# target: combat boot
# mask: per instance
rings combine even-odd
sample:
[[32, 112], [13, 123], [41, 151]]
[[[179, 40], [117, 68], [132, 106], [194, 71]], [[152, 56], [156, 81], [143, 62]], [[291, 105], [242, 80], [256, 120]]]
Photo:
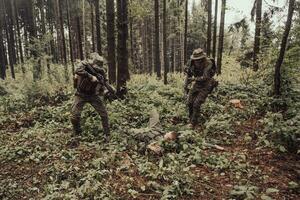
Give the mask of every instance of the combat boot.
[[82, 132], [82, 130], [80, 124], [80, 120], [76, 119], [71, 119], [71, 122], [73, 126], [73, 134], [71, 134], [75, 137], [80, 136]]

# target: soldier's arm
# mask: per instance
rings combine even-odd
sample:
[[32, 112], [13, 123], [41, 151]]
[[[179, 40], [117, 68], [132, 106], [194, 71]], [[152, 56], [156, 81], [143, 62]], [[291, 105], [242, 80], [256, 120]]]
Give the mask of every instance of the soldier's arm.
[[77, 86], [78, 78], [79, 78], [77, 74], [75, 74], [73, 78], [73, 87], [76, 88], [77, 88]]
[[184, 84], [184, 89], [187, 90], [188, 88], [189, 83], [190, 85], [190, 81], [192, 78], [193, 77], [191, 69], [191, 60], [189, 60], [186, 67], [184, 71], [186, 74], [186, 78]]
[[85, 67], [81, 62], [77, 67], [75, 71], [75, 77], [76, 75], [79, 76], [89, 78], [91, 81], [93, 77], [93, 75], [89, 74], [85, 69]]
[[95, 69], [97, 73], [99, 73], [103, 78], [106, 83], [108, 81], [106, 73], [106, 70], [102, 68], [98, 67], [95, 68]]

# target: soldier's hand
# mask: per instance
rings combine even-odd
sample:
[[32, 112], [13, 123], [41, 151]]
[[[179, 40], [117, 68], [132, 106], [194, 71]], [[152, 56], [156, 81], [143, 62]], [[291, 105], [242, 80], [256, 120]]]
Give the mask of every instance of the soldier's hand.
[[90, 81], [94, 82], [98, 82], [98, 79], [94, 76], [92, 76], [92, 80]]
[[202, 82], [204, 80], [203, 77], [199, 77], [197, 78], [196, 79], [197, 82]]

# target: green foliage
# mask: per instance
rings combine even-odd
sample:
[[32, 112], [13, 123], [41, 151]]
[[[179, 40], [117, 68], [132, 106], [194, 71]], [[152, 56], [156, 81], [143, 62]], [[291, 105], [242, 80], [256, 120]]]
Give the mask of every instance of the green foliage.
[[257, 192], [258, 188], [254, 186], [235, 186], [233, 190], [232, 190], [230, 194], [231, 194], [231, 196], [236, 198], [237, 199], [245, 199], [249, 200], [252, 199], [256, 199], [257, 197]]
[[[70, 137], [71, 129], [69, 119], [73, 93], [71, 86], [54, 80], [50, 85], [46, 77], [37, 82], [30, 81], [22, 86], [15, 82], [4, 82], [5, 95], [0, 97], [3, 103], [0, 110], [0, 133], [0, 161], [4, 161], [4, 170], [13, 163], [20, 165], [33, 165], [39, 169], [41, 177], [33, 175], [35, 179], [29, 189], [33, 195], [42, 194], [44, 199], [121, 199], [144, 198], [146, 194], [153, 194], [161, 199], [170, 199], [187, 198], [192, 195], [196, 194], [195, 185], [200, 182], [205, 185], [214, 177], [223, 177], [230, 173], [235, 179], [236, 186], [231, 193], [233, 198], [249, 198], [262, 196], [266, 199], [271, 193], [262, 194], [258, 193], [257, 189], [244, 180], [262, 172], [249, 162], [246, 152], [215, 152], [213, 144], [226, 145], [236, 141], [236, 137], [241, 133], [236, 128], [254, 117], [258, 118], [262, 128], [241, 136], [242, 140], [248, 137], [248, 142], [261, 148], [269, 141], [275, 141], [287, 150], [292, 146], [291, 140], [282, 138], [297, 138], [299, 123], [298, 107], [296, 91], [290, 90], [285, 99], [275, 99], [269, 95], [270, 87], [265, 85], [262, 79], [266, 76], [262, 74], [254, 75], [247, 70], [232, 68], [233, 64], [224, 68], [225, 75], [218, 78], [220, 85], [209, 97], [201, 109], [201, 130], [193, 131], [186, 127], [188, 120], [182, 87], [184, 78], [179, 74], [172, 74], [169, 78], [169, 85], [165, 85], [154, 77], [143, 75], [134, 75], [128, 85], [129, 93], [126, 99], [112, 102], [107, 104], [112, 130], [111, 142], [103, 143], [102, 130], [100, 119], [91, 106], [87, 106], [82, 115], [84, 133], [80, 140], [80, 147], [72, 149], [69, 145], [72, 141]], [[175, 141], [169, 142], [157, 140], [163, 150], [163, 154], [159, 156], [146, 149], [148, 143], [139, 141], [134, 135], [139, 134], [152, 134], [151, 130], [161, 134], [171, 131], [176, 131], [180, 137]], [[0, 193], [7, 196], [11, 193], [21, 194], [23, 188], [28, 186], [20, 185], [13, 179], [0, 180]], [[149, 114], [153, 109], [159, 113], [159, 124], [153, 128], [148, 128]], [[230, 99], [240, 99], [244, 108], [239, 110], [229, 103]], [[210, 171], [203, 177], [195, 174], [200, 167]], [[284, 105], [285, 111], [275, 109], [279, 105]], [[232, 64], [234, 59], [225, 58]]]

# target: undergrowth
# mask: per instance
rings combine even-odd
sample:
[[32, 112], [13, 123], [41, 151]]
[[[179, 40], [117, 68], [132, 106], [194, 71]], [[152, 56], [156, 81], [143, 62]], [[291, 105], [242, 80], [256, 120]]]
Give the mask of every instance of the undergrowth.
[[[143, 75], [134, 75], [128, 84], [129, 93], [126, 99], [112, 102], [106, 102], [112, 128], [112, 137], [109, 143], [104, 143], [102, 136], [102, 130], [99, 117], [94, 111], [91, 106], [87, 106], [82, 115], [84, 133], [80, 140], [81, 144], [78, 148], [70, 148], [68, 144], [70, 140], [71, 126], [69, 121], [70, 109], [73, 99], [73, 90], [70, 83], [51, 82], [46, 78], [39, 82], [28, 82], [24, 85], [11, 81], [1, 82], [0, 129], [0, 162], [5, 166], [14, 166], [16, 170], [22, 166], [29, 166], [24, 170], [29, 170], [35, 166], [34, 179], [27, 177], [30, 181], [30, 187], [25, 187], [26, 177], [23, 184], [19, 184], [19, 180], [13, 178], [0, 180], [0, 197], [4, 199], [19, 197], [25, 194], [45, 199], [115, 199], [150, 198], [173, 199], [195, 195], [195, 180], [194, 170], [200, 165], [216, 171], [216, 177], [225, 172], [234, 173], [240, 185], [249, 184], [245, 177], [249, 177], [258, 172], [256, 168], [247, 161], [244, 154], [238, 152], [233, 155], [227, 151], [216, 154], [208, 154], [206, 144], [230, 145], [234, 143], [239, 133], [237, 127], [241, 127], [245, 123], [255, 120], [258, 124], [251, 133], [244, 133], [243, 139], [245, 143], [252, 141], [257, 148], [276, 147], [282, 151], [299, 152], [299, 119], [300, 104], [296, 101], [300, 98], [299, 91], [290, 88], [281, 99], [270, 96], [270, 86], [266, 85], [261, 77], [268, 78], [262, 74], [255, 75], [247, 69], [243, 71], [238, 68], [234, 68], [233, 74], [227, 72], [231, 66], [227, 66], [225, 70], [225, 75], [218, 78], [220, 85], [210, 96], [201, 109], [201, 129], [197, 131], [191, 130], [186, 126], [188, 119], [182, 87], [183, 83], [183, 76], [179, 74], [172, 74], [169, 78], [169, 84], [165, 85], [154, 77]], [[148, 131], [149, 113], [154, 110], [160, 114], [160, 122], [156, 129], [163, 133], [175, 131], [179, 134], [179, 138], [172, 142], [159, 141], [164, 150], [163, 155], [157, 156], [144, 148], [140, 148], [140, 143], [133, 135], [135, 129], [140, 129]], [[258, 193], [264, 195], [263, 191], [249, 185], [245, 190], [251, 193]], [[228, 101], [232, 99], [239, 99], [244, 108], [237, 108]], [[231, 195], [236, 195], [243, 186], [236, 186]], [[234, 73], [239, 74], [239, 82], [237, 79]], [[207, 176], [203, 181], [209, 181]]]

